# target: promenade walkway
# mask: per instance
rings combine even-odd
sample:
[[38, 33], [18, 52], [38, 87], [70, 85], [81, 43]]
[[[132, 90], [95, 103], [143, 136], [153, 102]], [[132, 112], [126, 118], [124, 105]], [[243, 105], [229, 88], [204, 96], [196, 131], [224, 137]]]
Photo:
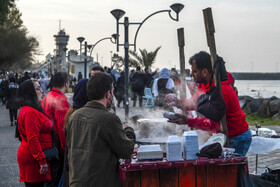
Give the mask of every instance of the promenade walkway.
[[24, 186], [24, 184], [19, 182], [19, 170], [17, 162], [17, 151], [20, 144], [19, 140], [14, 138], [15, 126], [10, 126], [9, 113], [5, 106], [2, 106], [2, 102], [0, 105], [0, 187], [20, 187]]
[[[0, 105], [0, 187], [21, 187], [25, 185], [19, 182], [19, 170], [17, 162], [17, 151], [20, 144], [19, 140], [14, 138], [15, 126], [10, 127], [9, 116], [8, 111], [5, 106]], [[280, 165], [279, 161], [280, 155], [280, 150], [277, 150], [270, 153], [262, 155], [259, 155], [259, 168], [263, 168], [267, 166], [273, 169], [280, 169]], [[250, 173], [253, 173], [255, 169], [255, 161], [256, 155], [248, 155]], [[136, 114], [139, 112], [139, 108], [130, 108], [130, 115]], [[117, 108], [118, 113], [122, 119], [124, 116], [124, 108]], [[144, 116], [149, 113], [149, 109], [142, 108], [141, 113]], [[280, 129], [280, 125], [273, 128], [279, 133]], [[160, 114], [155, 114], [160, 117], [163, 113], [158, 113]]]

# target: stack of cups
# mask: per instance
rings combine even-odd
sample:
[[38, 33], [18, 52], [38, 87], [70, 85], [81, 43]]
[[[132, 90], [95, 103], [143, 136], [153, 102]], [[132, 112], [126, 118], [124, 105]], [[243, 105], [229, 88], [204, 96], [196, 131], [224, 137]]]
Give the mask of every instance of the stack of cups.
[[188, 132], [184, 132], [183, 137], [183, 141], [184, 155], [184, 159], [187, 160], [197, 159], [196, 153], [198, 153], [199, 152], [198, 137], [196, 132], [194, 131], [190, 131]]
[[167, 141], [166, 144], [166, 150], [167, 160], [170, 161], [175, 161], [182, 160], [182, 147], [181, 142], [178, 136], [169, 136]]

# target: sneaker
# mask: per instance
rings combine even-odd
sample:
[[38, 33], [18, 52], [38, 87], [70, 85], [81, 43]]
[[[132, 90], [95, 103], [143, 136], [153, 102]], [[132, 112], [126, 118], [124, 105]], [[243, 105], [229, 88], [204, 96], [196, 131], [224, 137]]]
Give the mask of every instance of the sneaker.
[[13, 122], [12, 121], [10, 126], [13, 126]]

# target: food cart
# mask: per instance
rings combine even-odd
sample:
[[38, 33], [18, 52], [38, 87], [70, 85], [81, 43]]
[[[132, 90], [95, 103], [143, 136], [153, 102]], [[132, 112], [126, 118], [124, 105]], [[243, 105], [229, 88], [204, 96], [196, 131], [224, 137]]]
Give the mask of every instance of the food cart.
[[194, 160], [168, 161], [165, 158], [161, 160], [156, 160], [138, 161], [136, 156], [133, 157], [135, 158], [124, 160], [120, 163], [119, 169], [123, 187], [127, 187], [131, 186], [135, 187], [146, 186], [152, 187], [157, 186], [167, 186], [174, 187], [178, 186], [187, 187], [196, 187], [203, 186], [212, 187], [217, 187], [221, 186], [234, 187], [238, 186], [238, 170], [241, 169], [245, 171], [248, 177], [248, 168], [247, 157], [216, 158], [218, 159], [199, 158]]

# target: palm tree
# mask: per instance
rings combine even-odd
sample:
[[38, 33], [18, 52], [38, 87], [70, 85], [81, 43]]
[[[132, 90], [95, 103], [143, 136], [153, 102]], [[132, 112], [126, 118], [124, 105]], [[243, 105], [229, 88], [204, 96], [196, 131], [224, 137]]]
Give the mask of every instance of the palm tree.
[[129, 60], [132, 66], [133, 63], [133, 66], [144, 66], [146, 68], [150, 68], [155, 62], [156, 57], [158, 52], [161, 47], [161, 46], [155, 49], [155, 50], [151, 52], [147, 52], [147, 50], [146, 49], [140, 50], [142, 49], [139, 49], [141, 56], [140, 56], [134, 51], [130, 50], [129, 53], [133, 58], [129, 57], [131, 58]]
[[113, 69], [115, 66], [115, 69], [120, 70], [124, 65], [124, 61], [123, 57], [118, 55], [119, 54], [114, 53], [111, 60], [112, 60], [113, 63], [111, 68]]

